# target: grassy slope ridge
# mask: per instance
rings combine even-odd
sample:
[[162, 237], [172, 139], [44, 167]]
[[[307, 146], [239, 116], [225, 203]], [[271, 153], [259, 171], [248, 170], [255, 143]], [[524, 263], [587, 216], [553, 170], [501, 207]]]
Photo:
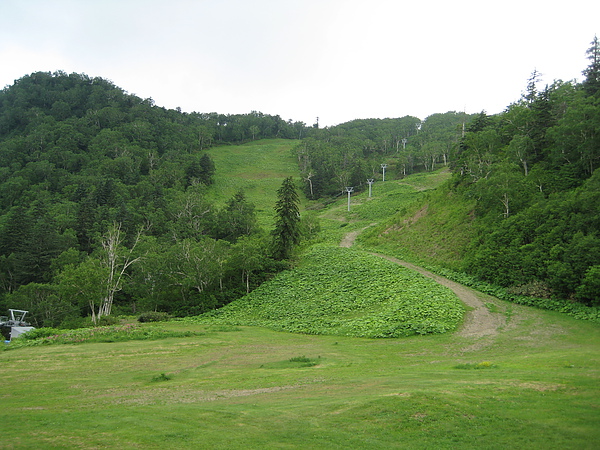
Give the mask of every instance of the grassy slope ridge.
[[350, 249], [335, 247], [317, 247], [304, 256], [299, 267], [281, 274], [244, 298], [198, 320], [225, 324], [262, 326], [278, 330], [311, 334], [323, 334], [368, 337], [398, 337], [416, 334], [441, 333], [456, 329], [462, 318], [464, 308], [456, 296], [448, 289], [417, 273], [383, 259]]
[[259, 225], [268, 229], [272, 227], [274, 214], [273, 209], [277, 199], [276, 192], [285, 178], [290, 176], [297, 177], [297, 163], [291, 150], [298, 141], [280, 140], [260, 140], [241, 145], [222, 146], [211, 148], [207, 152], [215, 164], [216, 172], [213, 184], [207, 193], [207, 199], [221, 206], [239, 190], [243, 190], [247, 200], [255, 205]]
[[472, 214], [474, 203], [465, 201], [454, 194], [442, 184], [436, 189], [428, 192], [399, 213], [389, 216], [374, 227], [367, 230], [359, 236], [358, 243], [389, 255], [418, 262], [446, 267], [456, 270], [460, 269], [467, 245], [473, 237]]

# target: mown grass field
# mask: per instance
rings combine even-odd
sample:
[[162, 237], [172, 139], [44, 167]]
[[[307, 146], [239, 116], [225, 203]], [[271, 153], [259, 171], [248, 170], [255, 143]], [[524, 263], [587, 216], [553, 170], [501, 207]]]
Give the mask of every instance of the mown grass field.
[[172, 330], [197, 332], [196, 336], [158, 340], [43, 346], [0, 352], [2, 448], [14, 449], [35, 448], [298, 448], [307, 449], [376, 448], [517, 448], [594, 449], [600, 440], [599, 329], [593, 324], [550, 313], [484, 299], [492, 309], [511, 318], [495, 335], [473, 338], [453, 334], [384, 339], [305, 335], [273, 331], [257, 327], [223, 327], [172, 322], [161, 326]]
[[[16, 348], [0, 352], [1, 449], [117, 448], [244, 449], [285, 448], [310, 449], [539, 449], [596, 449], [600, 440], [600, 326], [563, 315], [510, 304], [478, 293], [480, 299], [500, 325], [478, 336], [462, 332], [462, 328], [447, 333], [380, 339], [349, 336], [290, 333], [261, 327], [192, 320], [140, 325], [142, 340], [124, 340], [88, 335], [72, 343]], [[414, 203], [448, 176], [442, 172], [373, 184], [373, 198], [366, 192], [353, 196], [350, 213], [344, 196], [325, 208], [312, 204], [320, 218], [322, 232], [310, 245], [336, 246], [351, 232], [373, 233], [357, 248], [373, 248], [379, 234], [385, 240], [390, 214], [414, 216]], [[271, 141], [210, 150], [218, 170], [212, 195], [224, 203], [241, 186], [256, 206], [265, 227], [271, 217], [277, 189], [285, 176], [295, 175], [295, 164], [287, 142]], [[317, 264], [309, 272], [310, 261], [301, 259], [298, 267], [307, 284], [303, 287], [279, 285], [271, 297], [261, 299], [273, 307], [271, 320], [277, 320], [276, 295], [301, 306], [319, 297], [321, 307], [331, 298], [335, 318], [346, 297], [355, 306], [356, 295], [335, 295], [341, 269]], [[346, 282], [386, 286], [390, 276], [386, 269], [381, 279], [359, 278], [360, 263]], [[400, 257], [403, 249], [387, 241], [377, 249]], [[312, 311], [314, 323], [328, 318], [326, 309]], [[364, 312], [348, 307], [350, 319]], [[329, 276], [314, 287], [309, 284], [319, 276]], [[225, 163], [233, 179], [220, 174]], [[409, 280], [394, 291], [413, 288]]]

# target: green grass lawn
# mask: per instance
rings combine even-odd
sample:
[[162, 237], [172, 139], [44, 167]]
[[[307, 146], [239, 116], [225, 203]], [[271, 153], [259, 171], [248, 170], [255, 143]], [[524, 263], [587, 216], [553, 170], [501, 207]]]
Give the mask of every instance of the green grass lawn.
[[292, 152], [292, 148], [298, 141], [280, 139], [278, 140], [260, 140], [241, 145], [222, 146], [211, 148], [207, 152], [214, 161], [216, 170], [213, 184], [207, 193], [208, 199], [218, 205], [222, 205], [234, 195], [239, 189], [243, 189], [247, 199], [255, 205], [259, 224], [267, 229], [272, 227], [274, 212], [274, 207], [277, 200], [277, 191], [285, 178], [291, 176], [298, 180], [297, 161]]
[[[600, 439], [600, 389], [599, 326], [553, 313], [510, 305], [513, 312], [508, 323], [493, 336], [469, 338], [457, 334], [418, 336], [399, 339], [375, 339], [294, 334], [253, 327], [221, 327], [172, 322], [161, 325], [171, 330], [198, 332], [196, 336], [149, 341], [60, 345], [16, 349], [0, 353], [2, 448], [300, 448], [304, 449], [371, 448], [529, 448], [593, 449]], [[485, 299], [498, 305], [498, 312], [507, 306], [498, 300]]]

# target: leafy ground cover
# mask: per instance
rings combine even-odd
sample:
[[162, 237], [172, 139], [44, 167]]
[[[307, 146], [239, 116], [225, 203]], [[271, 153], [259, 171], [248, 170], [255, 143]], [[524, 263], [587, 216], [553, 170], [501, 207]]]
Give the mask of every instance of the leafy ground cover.
[[415, 272], [383, 259], [346, 248], [318, 246], [305, 255], [297, 268], [280, 274], [273, 280], [257, 289], [244, 298], [200, 317], [183, 320], [205, 323], [260, 326], [278, 330], [311, 334], [325, 334], [380, 338], [407, 336], [417, 334], [443, 333], [456, 329], [462, 319], [464, 308], [460, 301], [450, 290]]

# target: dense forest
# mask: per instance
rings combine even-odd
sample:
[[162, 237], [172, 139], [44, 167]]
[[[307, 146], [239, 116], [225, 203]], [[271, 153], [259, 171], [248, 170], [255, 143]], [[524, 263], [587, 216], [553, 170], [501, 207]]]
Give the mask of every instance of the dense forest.
[[600, 170], [600, 46], [596, 37], [587, 52], [591, 64], [584, 70], [585, 80], [581, 83], [556, 81], [542, 88], [538, 86], [538, 74], [534, 71], [521, 99], [508, 107], [502, 114], [491, 116], [482, 113], [472, 121], [460, 146], [456, 159], [451, 162], [454, 174], [454, 190], [463, 196], [475, 199], [478, 234], [471, 244], [464, 268], [468, 272], [492, 283], [511, 288], [518, 293], [541, 297], [555, 296], [595, 305], [600, 305]]
[[440, 164], [448, 165], [454, 157], [464, 133], [465, 127], [474, 116], [451, 111], [441, 114], [433, 114], [422, 121], [416, 117], [408, 116], [396, 119], [359, 119], [332, 127], [315, 130], [296, 147], [296, 151], [305, 194], [311, 199], [338, 195], [343, 192], [346, 186], [353, 186], [356, 192], [365, 188], [367, 179], [383, 178], [382, 163], [390, 177], [400, 178], [416, 171], [432, 171]]
[[533, 73], [520, 99], [496, 115], [450, 112], [435, 114], [423, 120], [409, 116], [393, 119], [360, 119], [324, 129], [256, 112], [240, 115], [184, 112], [157, 107], [152, 100], [130, 95], [107, 80], [76, 74], [38, 72], [25, 76], [0, 92], [0, 309], [19, 307], [31, 311], [36, 325], [66, 325], [86, 316], [108, 316], [111, 312], [97, 299], [108, 299], [117, 312], [163, 311], [177, 315], [199, 314], [239, 298], [286, 265], [291, 246], [303, 239], [300, 225], [285, 221], [298, 215], [296, 193], [290, 179], [282, 186], [275, 230], [259, 230], [254, 209], [241, 190], [219, 208], [205, 200], [217, 169], [206, 150], [225, 144], [238, 144], [257, 139], [280, 138], [298, 140], [294, 150], [300, 174], [299, 184], [307, 198], [322, 203], [343, 193], [348, 185], [360, 192], [370, 179], [396, 178], [445, 166], [453, 175], [445, 190], [474, 203], [472, 218], [475, 231], [461, 264], [462, 270], [478, 278], [535, 297], [558, 297], [593, 305], [600, 302], [600, 48], [596, 38], [587, 53], [590, 61], [581, 83], [558, 81], [541, 87], [537, 71]]
[[36, 325], [56, 325], [88, 314], [107, 315], [111, 309], [102, 308], [97, 299], [109, 297], [117, 311], [159, 310], [181, 315], [199, 313], [216, 307], [242, 295], [273, 271], [280, 270], [281, 263], [272, 257], [267, 240], [256, 227], [254, 208], [239, 191], [220, 209], [205, 201], [205, 191], [210, 188], [216, 168], [205, 151], [208, 147], [267, 138], [301, 139], [314, 128], [257, 112], [241, 115], [184, 113], [155, 106], [153, 101], [128, 94], [107, 80], [76, 74], [38, 72], [24, 77], [0, 91], [0, 289], [3, 306], [29, 309]]

